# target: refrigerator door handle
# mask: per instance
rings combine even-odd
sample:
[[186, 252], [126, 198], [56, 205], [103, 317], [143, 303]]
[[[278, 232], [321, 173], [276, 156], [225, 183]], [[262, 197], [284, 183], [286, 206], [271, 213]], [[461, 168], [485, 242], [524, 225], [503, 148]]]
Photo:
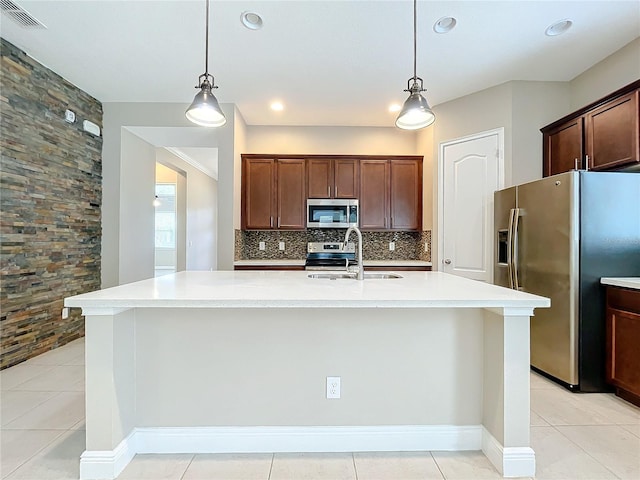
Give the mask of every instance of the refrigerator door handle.
[[513, 222], [512, 237], [512, 241], [511, 245], [512, 255], [513, 287], [516, 290], [520, 290], [523, 288], [519, 285], [518, 276], [518, 231], [520, 214], [520, 210], [520, 208], [513, 209]]
[[514, 289], [513, 264], [512, 257], [513, 259], [513, 234], [514, 214], [517, 209], [511, 209], [509, 216], [509, 225], [507, 235], [507, 262], [509, 278], [509, 288]]

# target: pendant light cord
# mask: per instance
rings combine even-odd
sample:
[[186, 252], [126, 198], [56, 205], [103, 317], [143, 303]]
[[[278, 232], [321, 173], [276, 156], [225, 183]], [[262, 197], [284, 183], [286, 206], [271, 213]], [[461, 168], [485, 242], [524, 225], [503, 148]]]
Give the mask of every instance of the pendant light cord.
[[209, 32], [209, 8], [210, 0], [207, 0], [206, 5], [206, 32], [205, 55], [205, 79], [208, 75], [208, 62]]
[[417, 0], [414, 0], [414, 8], [413, 15], [414, 25], [413, 23], [414, 31], [414, 63], [413, 61], [414, 73], [413, 79], [415, 83], [417, 80]]

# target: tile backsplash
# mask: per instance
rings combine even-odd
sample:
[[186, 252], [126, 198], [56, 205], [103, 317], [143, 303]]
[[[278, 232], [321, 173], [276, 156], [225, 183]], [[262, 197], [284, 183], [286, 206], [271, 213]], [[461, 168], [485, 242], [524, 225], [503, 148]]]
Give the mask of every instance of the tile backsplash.
[[[308, 242], [338, 242], [344, 240], [345, 229], [309, 229], [305, 231], [251, 231], [235, 230], [235, 260], [282, 259], [305, 259]], [[363, 232], [363, 257], [368, 260], [418, 260], [431, 261], [431, 230], [420, 232]], [[395, 250], [391, 251], [389, 247], [389, 242], [394, 242]], [[265, 250], [259, 250], [260, 242], [264, 242]], [[280, 242], [284, 242], [284, 250], [279, 249]], [[355, 241], [357, 237], [353, 233], [350, 240]]]

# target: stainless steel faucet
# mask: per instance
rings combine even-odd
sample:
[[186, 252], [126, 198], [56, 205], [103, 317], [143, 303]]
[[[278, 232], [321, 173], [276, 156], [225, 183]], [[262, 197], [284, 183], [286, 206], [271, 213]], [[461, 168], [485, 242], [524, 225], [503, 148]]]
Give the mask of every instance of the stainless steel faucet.
[[[346, 248], [351, 232], [355, 231], [357, 235], [358, 239], [358, 265], [357, 280], [364, 280], [364, 269], [362, 257], [362, 251], [363, 247], [362, 236], [361, 231], [356, 226], [352, 226], [347, 229], [345, 236], [344, 243], [344, 247]], [[348, 263], [347, 265], [347, 271], [348, 269]]]

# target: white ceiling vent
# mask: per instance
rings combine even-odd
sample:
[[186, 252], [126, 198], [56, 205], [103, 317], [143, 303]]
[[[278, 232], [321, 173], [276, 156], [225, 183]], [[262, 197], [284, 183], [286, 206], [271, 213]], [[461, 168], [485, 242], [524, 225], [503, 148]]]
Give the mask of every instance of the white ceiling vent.
[[45, 28], [47, 27], [21, 7], [11, 0], [0, 0], [0, 7], [3, 12], [21, 26], [27, 28]]

